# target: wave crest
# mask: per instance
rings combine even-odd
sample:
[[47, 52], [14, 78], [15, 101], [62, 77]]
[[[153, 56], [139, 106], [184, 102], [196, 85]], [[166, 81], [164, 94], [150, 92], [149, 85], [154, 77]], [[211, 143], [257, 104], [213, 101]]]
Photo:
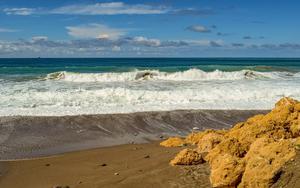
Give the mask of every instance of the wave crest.
[[115, 72], [103, 73], [78, 73], [68, 72], [64, 71], [51, 73], [47, 75], [44, 79], [47, 80], [60, 80], [72, 82], [120, 82], [131, 81], [150, 80], [185, 81], [193, 81], [202, 80], [206, 81], [211, 80], [231, 80], [254, 79], [279, 79], [294, 76], [294, 74], [285, 72], [260, 72], [248, 70], [244, 70], [238, 71], [228, 72], [217, 70], [210, 72], [206, 72], [199, 69], [189, 69], [189, 70], [170, 73], [157, 70], [137, 70], [129, 72], [123, 72], [119, 73]]

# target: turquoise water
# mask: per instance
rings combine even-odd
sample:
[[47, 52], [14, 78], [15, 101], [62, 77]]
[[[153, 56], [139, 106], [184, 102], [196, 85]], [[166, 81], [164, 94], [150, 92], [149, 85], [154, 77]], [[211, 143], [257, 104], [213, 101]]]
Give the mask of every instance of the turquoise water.
[[196, 58], [119, 58], [82, 58], [66, 59], [62, 58], [58, 59], [37, 58], [33, 59], [0, 59], [0, 75], [27, 74], [47, 74], [52, 72], [65, 71], [84, 73], [111, 72], [118, 72], [131, 71], [135, 69], [143, 70], [144, 69], [155, 69], [168, 72], [184, 71], [192, 68], [196, 68], [205, 71], [213, 71], [217, 69], [224, 71], [236, 71], [245, 69], [259, 71], [292, 71], [290, 72], [300, 71], [300, 59], [282, 59], [270, 58], [266, 59], [260, 58]]
[[244, 58], [126, 58], [122, 59], [114, 58], [108, 58], [86, 59], [82, 58], [66, 59], [54, 59], [37, 58], [33, 59], [0, 59], [0, 116], [21, 115], [41, 115], [45, 116], [52, 115], [58, 116], [63, 115], [92, 114], [125, 113], [144, 111], [153, 111], [183, 109], [271, 109], [276, 101], [285, 96], [292, 97], [300, 100], [300, 59], [282, 59], [270, 58], [266, 59]]

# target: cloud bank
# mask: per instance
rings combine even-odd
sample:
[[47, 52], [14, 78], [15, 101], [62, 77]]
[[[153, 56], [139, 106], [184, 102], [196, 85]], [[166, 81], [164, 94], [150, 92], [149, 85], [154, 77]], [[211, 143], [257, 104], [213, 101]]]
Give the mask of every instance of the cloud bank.
[[184, 40], [161, 40], [153, 38], [148, 38], [143, 36], [127, 37], [120, 36], [119, 38], [80, 38], [72, 40], [57, 41], [48, 39], [46, 36], [35, 36], [28, 40], [6, 41], [0, 41], [0, 56], [4, 56], [9, 57], [10, 55], [15, 56], [16, 54], [19, 56], [49, 56], [58, 57], [89, 56], [98, 57], [96, 56], [133, 55], [152, 56], [161, 55], [176, 54], [180, 51], [189, 51], [190, 48], [204, 48], [202, 49], [209, 48], [221, 47], [222, 45], [220, 41], [201, 40], [196, 41]]
[[88, 38], [107, 39], [116, 39], [122, 36], [126, 33], [124, 30], [119, 29], [111, 28], [107, 26], [102, 24], [93, 23], [91, 24], [76, 26], [67, 26], [66, 29], [68, 30], [68, 34], [73, 37], [78, 38]]
[[98, 3], [86, 5], [72, 5], [60, 7], [50, 11], [50, 13], [57, 14], [66, 14], [87, 15], [106, 15], [131, 14], [162, 14], [167, 12], [169, 10], [164, 7], [154, 7], [149, 5], [139, 4], [130, 5], [122, 2], [111, 2], [109, 3]]
[[122, 2], [109, 2], [107, 3], [84, 4], [76, 4], [59, 7], [50, 10], [34, 8], [28, 8], [24, 7], [20, 8], [7, 8], [3, 9], [3, 12], [8, 15], [15, 15], [26, 16], [34, 14], [54, 14], [75, 15], [119, 15], [123, 14], [132, 15], [137, 14], [135, 15], [152, 14], [163, 14], [169, 12], [170, 10], [169, 8], [161, 6], [152, 6], [144, 4], [126, 4]]

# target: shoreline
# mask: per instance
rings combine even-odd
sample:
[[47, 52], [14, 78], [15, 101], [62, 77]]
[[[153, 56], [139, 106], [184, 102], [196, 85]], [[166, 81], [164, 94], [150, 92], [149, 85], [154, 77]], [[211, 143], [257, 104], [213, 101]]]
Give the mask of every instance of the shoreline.
[[79, 116], [60, 116], [54, 117], [22, 116], [0, 117], [0, 160], [8, 160], [27, 159], [43, 157], [77, 151], [127, 144], [131, 143], [140, 144], [163, 139], [172, 136], [184, 136], [189, 133], [196, 127], [200, 130], [209, 129], [225, 129], [229, 128], [236, 123], [242, 121], [256, 114], [269, 112], [265, 110], [177, 110], [175, 111], [141, 112], [126, 114], [81, 115]]

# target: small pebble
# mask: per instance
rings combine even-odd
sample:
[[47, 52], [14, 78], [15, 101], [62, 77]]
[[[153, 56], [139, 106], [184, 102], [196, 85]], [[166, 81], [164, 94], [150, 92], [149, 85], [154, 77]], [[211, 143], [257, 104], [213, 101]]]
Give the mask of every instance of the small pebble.
[[105, 163], [104, 163], [99, 166], [103, 166], [103, 167], [108, 165]]
[[193, 130], [201, 130], [197, 127], [193, 127]]
[[118, 173], [114, 173], [115, 176], [120, 174]]
[[57, 185], [58, 186], [53, 186], [53, 188], [70, 188], [70, 186], [66, 185], [67, 186], [63, 186]]
[[148, 155], [144, 156], [144, 158], [151, 158], [149, 157], [151, 156]]

